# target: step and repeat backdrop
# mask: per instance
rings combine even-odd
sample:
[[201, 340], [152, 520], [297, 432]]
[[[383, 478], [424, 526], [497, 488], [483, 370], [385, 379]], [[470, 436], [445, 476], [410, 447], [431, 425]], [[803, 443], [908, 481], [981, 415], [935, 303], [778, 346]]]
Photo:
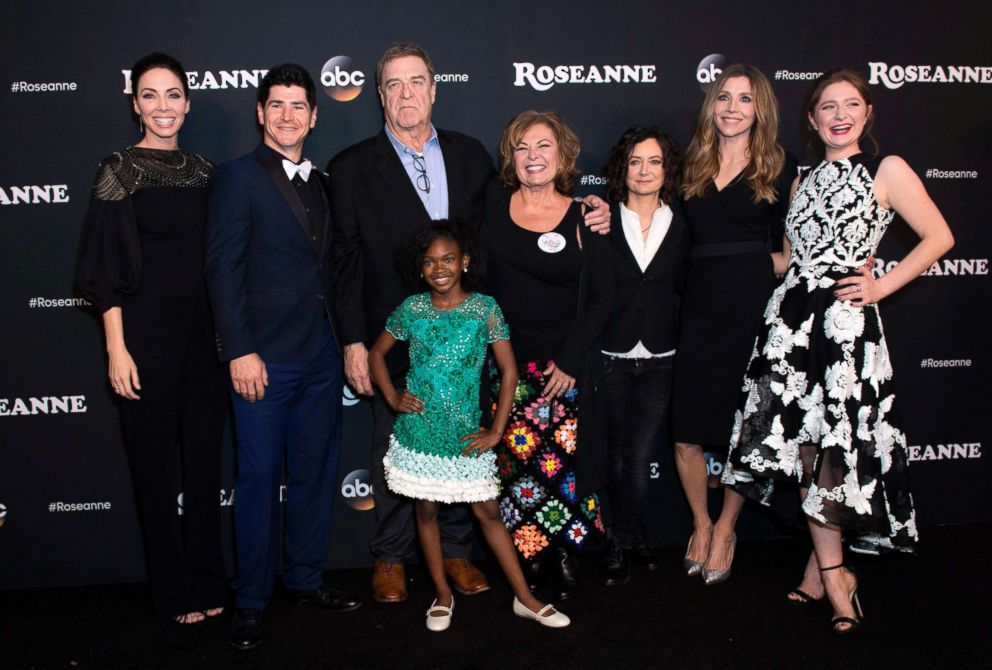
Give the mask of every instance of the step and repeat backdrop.
[[[377, 58], [393, 41], [416, 40], [431, 54], [438, 73], [434, 124], [478, 137], [494, 156], [498, 137], [511, 116], [527, 108], [558, 110], [582, 138], [580, 193], [602, 193], [601, 168], [614, 141], [631, 124], [659, 124], [686, 146], [705, 87], [730, 62], [754, 63], [772, 79], [782, 110], [781, 143], [805, 164], [812, 162], [800, 139], [802, 101], [817, 73], [836, 66], [854, 67], [870, 79], [882, 152], [902, 155], [916, 171], [952, 227], [958, 244], [920, 278], [882, 306], [906, 431], [920, 525], [932, 525], [992, 520], [983, 492], [992, 475], [987, 405], [990, 395], [990, 259], [992, 58], [980, 26], [992, 22], [992, 9], [980, 3], [860, 3], [856, 15], [801, 1], [761, 3], [574, 0], [570, 2], [380, 2], [221, 0], [170, 3], [130, 0], [78, 3], [12, 0], [0, 7], [0, 484], [0, 588], [135, 581], [144, 577], [142, 550], [114, 395], [109, 391], [100, 320], [72, 288], [74, 255], [98, 160], [139, 139], [129, 114], [128, 69], [136, 58], [157, 49], [177, 56], [190, 72], [191, 108], [180, 144], [219, 163], [249, 152], [260, 139], [255, 123], [256, 87], [269, 66], [289, 60], [304, 65], [318, 83], [318, 122], [304, 153], [321, 167], [342, 148], [378, 132], [383, 120], [374, 81]], [[346, 390], [342, 398], [346, 422], [329, 567], [356, 567], [370, 564], [367, 543], [374, 526], [369, 469], [370, 407]], [[661, 442], [650, 470], [656, 542], [683, 542], [690, 519], [674, 474], [670, 445]], [[916, 240], [908, 226], [897, 220], [881, 245], [875, 272], [889, 272]], [[749, 506], [742, 520], [741, 534], [755, 538], [792, 532], [788, 519]], [[225, 449], [225, 486], [217, 502], [229, 511], [234, 499], [231, 437]], [[177, 489], [176, 513], [182, 514], [182, 493]]]

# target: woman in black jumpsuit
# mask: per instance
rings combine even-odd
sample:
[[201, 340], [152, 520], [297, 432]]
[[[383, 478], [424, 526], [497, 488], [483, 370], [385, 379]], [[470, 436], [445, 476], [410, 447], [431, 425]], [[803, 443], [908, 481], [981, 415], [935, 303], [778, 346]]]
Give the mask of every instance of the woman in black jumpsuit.
[[121, 400], [122, 422], [144, 540], [148, 575], [156, 615], [186, 625], [221, 613], [226, 589], [219, 520], [220, 450], [227, 403], [223, 371], [216, 357], [203, 269], [203, 241], [207, 187], [213, 165], [201, 157], [178, 149], [178, 131], [189, 108], [187, 79], [180, 63], [165, 54], [152, 54], [138, 61], [132, 70], [133, 106], [144, 135], [137, 144], [112, 155], [101, 162], [84, 228], [77, 271], [79, 289], [103, 315], [111, 386]]

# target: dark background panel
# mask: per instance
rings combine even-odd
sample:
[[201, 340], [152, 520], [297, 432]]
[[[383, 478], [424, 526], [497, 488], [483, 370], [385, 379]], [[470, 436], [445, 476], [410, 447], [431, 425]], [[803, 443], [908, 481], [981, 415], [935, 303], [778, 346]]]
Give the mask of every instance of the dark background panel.
[[[67, 202], [0, 205], [0, 399], [7, 401], [83, 396], [85, 412], [0, 417], [0, 588], [141, 580], [142, 552], [114, 397], [107, 388], [100, 321], [85, 307], [32, 307], [31, 298], [71, 299], [75, 248], [98, 160], [136, 140], [123, 73], [137, 57], [158, 49], [178, 56], [201, 85], [228, 73], [262, 70], [283, 61], [301, 62], [317, 79], [329, 58], [346, 55], [366, 79], [359, 97], [340, 103], [318, 89], [319, 121], [305, 152], [322, 167], [337, 151], [378, 131], [382, 122], [374, 81], [375, 62], [391, 41], [413, 39], [427, 48], [440, 75], [467, 75], [438, 85], [434, 123], [478, 137], [493, 155], [501, 130], [513, 115], [526, 108], [558, 110], [584, 141], [579, 167], [596, 178], [615, 140], [629, 124], [658, 124], [687, 144], [702, 96], [696, 69], [710, 57], [754, 63], [772, 77], [778, 72], [819, 72], [841, 64], [868, 73], [869, 64], [990, 66], [987, 41], [975, 27], [990, 23], [992, 10], [980, 3], [860, 3], [855, 13], [804, 1], [749, 3], [648, 1], [544, 3], [407, 2], [195, 1], [162, 4], [141, 0], [88, 3], [14, 0], [0, 6], [0, 188], [9, 199], [14, 187], [63, 188]], [[958, 238], [947, 261], [973, 261], [970, 273], [925, 275], [881, 306], [895, 370], [896, 393], [914, 459], [912, 471], [921, 526], [988, 520], [992, 513], [980, 497], [992, 469], [982, 447], [991, 441], [984, 408], [990, 395], [988, 335], [991, 324], [988, 265], [992, 238], [988, 230], [992, 84], [906, 83], [896, 89], [879, 82], [871, 86], [882, 153], [900, 154], [914, 167]], [[366, 566], [374, 513], [366, 508], [371, 417], [368, 404], [346, 397], [344, 442], [329, 567]], [[246, 153], [257, 143], [254, 85], [194, 90], [182, 145], [220, 163]], [[545, 91], [515, 84], [515, 65], [652, 65], [656, 81], [624, 84], [557, 84]], [[658, 542], [683, 542], [689, 533], [689, 518], [666, 440], [657, 449], [651, 508]], [[772, 81], [781, 106], [781, 142], [808, 165], [800, 132], [809, 80], [782, 78]], [[742, 536], [771, 536], [792, 532], [792, 501], [783, 496], [773, 512], [747, 507], [740, 525]], [[883, 266], [902, 257], [915, 241], [909, 226], [897, 220], [878, 251]], [[230, 511], [234, 465], [231, 438], [227, 438], [220, 504]], [[74, 82], [75, 92], [14, 92], [14, 83]], [[56, 503], [110, 503], [109, 510], [48, 511]], [[978, 179], [927, 178], [930, 170], [977, 170]], [[967, 445], [966, 457], [942, 458], [941, 445]], [[931, 361], [970, 361], [966, 367], [927, 367]], [[595, 178], [577, 188], [578, 193], [603, 192]]]

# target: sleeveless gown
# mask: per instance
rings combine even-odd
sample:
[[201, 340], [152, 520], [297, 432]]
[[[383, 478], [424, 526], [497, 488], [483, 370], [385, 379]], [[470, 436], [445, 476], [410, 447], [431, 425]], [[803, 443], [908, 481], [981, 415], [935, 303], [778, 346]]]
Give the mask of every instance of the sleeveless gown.
[[876, 304], [858, 308], [833, 295], [836, 280], [854, 273], [872, 255], [894, 214], [874, 201], [873, 182], [879, 161], [859, 154], [847, 159], [823, 163], [802, 175], [786, 221], [786, 231], [793, 249], [785, 277], [768, 302], [763, 326], [744, 379], [741, 409], [736, 413], [728, 463], [722, 480], [743, 494], [767, 504], [777, 480], [792, 480], [809, 489], [801, 507], [808, 517], [852, 531], [851, 550], [872, 554], [884, 550], [913, 551], [917, 537], [915, 513], [909, 488], [906, 439], [893, 412], [892, 368]]

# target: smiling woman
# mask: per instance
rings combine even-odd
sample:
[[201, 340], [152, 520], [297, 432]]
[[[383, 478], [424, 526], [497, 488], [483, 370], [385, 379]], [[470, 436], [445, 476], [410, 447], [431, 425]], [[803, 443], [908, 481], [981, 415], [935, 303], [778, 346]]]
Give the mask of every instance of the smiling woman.
[[528, 560], [532, 578], [540, 571], [540, 560], [553, 553], [556, 598], [574, 597], [577, 588], [574, 551], [584, 546], [588, 534], [603, 531], [599, 499], [577, 471], [576, 453], [590, 454], [589, 444], [578, 444], [579, 392], [585, 388], [584, 363], [591, 342], [583, 343], [576, 328], [584, 298], [580, 280], [603, 253], [606, 238], [586, 233], [580, 206], [570, 198], [578, 174], [576, 162], [580, 147], [576, 134], [553, 112], [524, 111], [511, 121], [500, 140], [500, 175], [505, 187], [498, 200], [488, 207], [482, 238], [490, 261], [489, 288], [502, 308], [511, 329], [519, 373], [509, 424], [499, 451], [500, 472], [503, 482], [501, 514], [522, 557]]
[[[149, 579], [156, 614], [190, 625], [220, 613], [226, 590], [219, 531], [220, 446], [226, 411], [224, 379], [214, 351], [213, 333], [203, 272], [203, 247], [207, 186], [214, 166], [199, 155], [179, 150], [179, 132], [190, 109], [187, 78], [180, 63], [168, 55], [155, 53], [139, 60], [132, 69], [132, 110], [143, 134], [140, 141], [102, 161], [83, 229], [77, 273], [80, 291], [101, 313], [105, 332], [109, 382], [118, 398], [144, 536]], [[177, 481], [183, 492], [183, 516], [176, 516]]]

